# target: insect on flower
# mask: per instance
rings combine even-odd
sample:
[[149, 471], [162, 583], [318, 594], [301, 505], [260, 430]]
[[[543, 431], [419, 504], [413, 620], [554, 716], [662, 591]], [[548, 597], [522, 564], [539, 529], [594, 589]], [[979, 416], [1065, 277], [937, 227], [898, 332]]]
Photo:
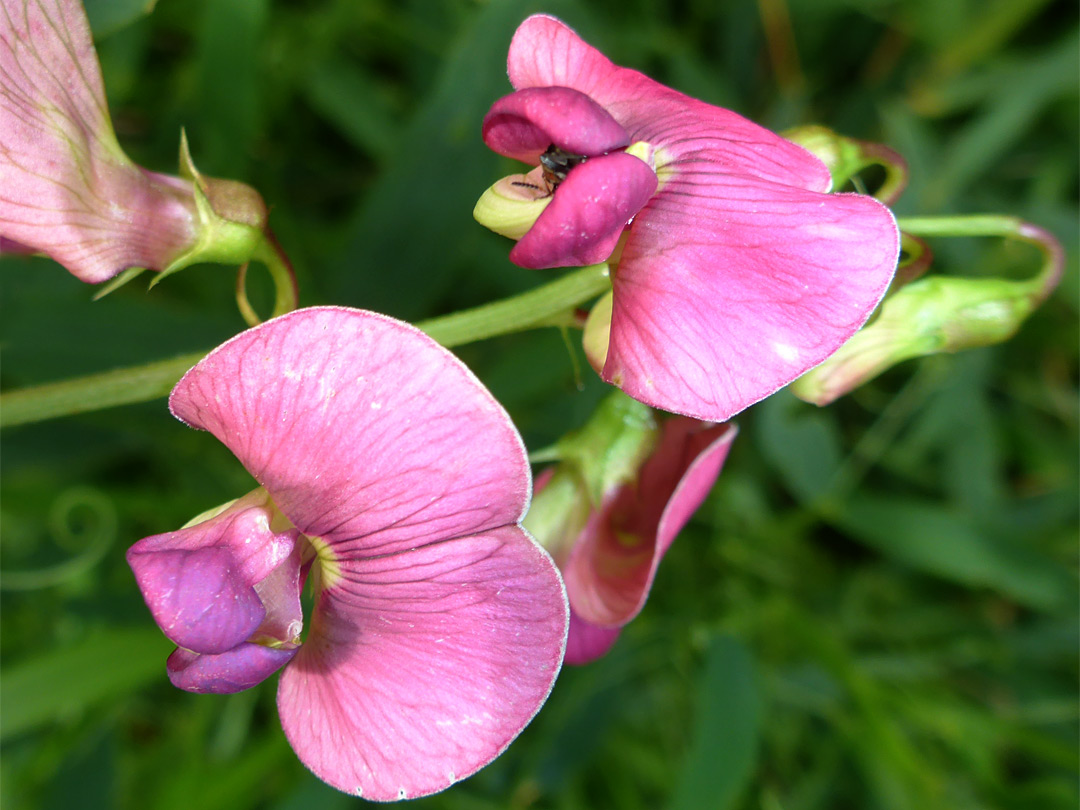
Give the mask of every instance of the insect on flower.
[[[548, 148], [539, 158], [539, 162], [543, 169], [543, 178], [545, 182], [545, 190], [549, 197], [555, 190], [566, 179], [570, 169], [587, 161], [588, 156], [571, 153], [551, 144]], [[515, 181], [512, 185], [540, 190], [540, 186], [529, 182]]]

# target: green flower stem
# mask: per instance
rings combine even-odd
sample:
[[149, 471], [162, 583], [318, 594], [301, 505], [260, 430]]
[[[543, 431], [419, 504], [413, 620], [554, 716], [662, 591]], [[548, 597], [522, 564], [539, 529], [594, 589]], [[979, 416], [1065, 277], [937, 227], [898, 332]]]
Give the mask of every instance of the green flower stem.
[[1034, 281], [1041, 290], [1036, 302], [1041, 302], [1055, 288], [1061, 277], [1064, 267], [1064, 252], [1056, 238], [1046, 230], [1015, 217], [1004, 215], [988, 214], [932, 217], [914, 217], [898, 218], [897, 222], [901, 231], [914, 236], [928, 237], [996, 236], [1024, 241], [1037, 247], [1043, 256], [1043, 266]]
[[610, 289], [608, 265], [599, 264], [582, 268], [555, 281], [521, 294], [472, 309], [421, 322], [415, 325], [444, 346], [451, 347], [487, 338], [543, 326], [566, 324], [566, 312]]
[[[206, 350], [161, 361], [27, 388], [0, 395], [0, 428], [151, 400], [166, 395], [181, 376], [207, 354]], [[516, 296], [472, 309], [422, 322], [416, 325], [442, 345], [452, 347], [495, 336], [565, 322], [566, 312], [598, 296], [610, 287], [607, 264], [582, 268], [557, 280]], [[276, 313], [289, 299], [281, 292], [288, 289], [280, 285]], [[282, 271], [286, 266], [279, 263], [277, 270]], [[272, 273], [275, 267], [268, 261]]]

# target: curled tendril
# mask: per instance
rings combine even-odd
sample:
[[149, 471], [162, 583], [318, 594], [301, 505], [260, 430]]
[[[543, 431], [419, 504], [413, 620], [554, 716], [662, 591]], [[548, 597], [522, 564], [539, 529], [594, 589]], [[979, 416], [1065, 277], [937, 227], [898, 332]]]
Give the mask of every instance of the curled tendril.
[[0, 589], [11, 591], [31, 591], [55, 586], [76, 578], [97, 565], [118, 536], [117, 513], [111, 500], [98, 490], [87, 487], [72, 487], [59, 494], [51, 506], [48, 519], [50, 533], [56, 545], [67, 551], [78, 552], [73, 556], [61, 562], [35, 569], [18, 571], [0, 570]]

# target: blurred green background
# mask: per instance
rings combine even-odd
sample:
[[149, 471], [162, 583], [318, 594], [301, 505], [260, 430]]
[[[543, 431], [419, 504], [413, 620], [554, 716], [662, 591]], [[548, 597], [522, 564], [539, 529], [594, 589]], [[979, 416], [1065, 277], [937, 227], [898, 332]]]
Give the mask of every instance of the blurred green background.
[[[147, 17], [145, 0], [95, 0], [90, 7], [117, 134], [132, 158], [152, 169], [174, 173], [181, 125], [201, 171], [254, 184], [272, 207], [271, 223], [298, 269], [302, 304], [350, 304], [413, 320], [485, 302], [536, 285], [543, 276], [508, 264], [508, 244], [470, 219], [475, 198], [511, 166], [484, 148], [478, 130], [487, 105], [507, 91], [505, 52], [515, 26], [532, 10], [557, 13], [616, 61], [776, 129], [818, 121], [849, 135], [886, 142], [906, 156], [914, 174], [898, 214], [1009, 212], [1045, 226], [1065, 243], [1070, 263], [1058, 292], [1007, 345], [905, 364], [824, 411], [780, 394], [737, 417], [741, 430], [720, 482], [664, 561], [648, 605], [605, 660], [562, 673], [549, 703], [506, 753], [474, 778], [414, 805], [421, 808], [838, 809], [1076, 808], [1078, 800], [1077, 433], [1077, 11], [1075, 3], [1040, 0], [554, 0], [548, 2], [437, 0], [161, 0]], [[338, 810], [363, 804], [322, 785], [298, 763], [281, 734], [273, 707], [274, 681], [233, 697], [193, 696], [171, 688], [163, 670], [169, 647], [153, 624], [122, 556], [128, 545], [251, 489], [249, 476], [220, 444], [173, 421], [161, 401], [3, 431], [0, 804], [7, 810], [53, 808]], [[4, 390], [211, 347], [244, 327], [232, 301], [233, 271], [213, 265], [188, 269], [147, 293], [142, 279], [93, 304], [93, 291], [47, 260], [5, 259], [0, 265]], [[551, 330], [463, 347], [459, 352], [507, 407], [533, 449], [583, 423], [604, 388]], [[1023, 276], [1037, 266], [1033, 249], [989, 239], [938, 240], [935, 272]], [[269, 299], [269, 284], [255, 271], [256, 298]]]

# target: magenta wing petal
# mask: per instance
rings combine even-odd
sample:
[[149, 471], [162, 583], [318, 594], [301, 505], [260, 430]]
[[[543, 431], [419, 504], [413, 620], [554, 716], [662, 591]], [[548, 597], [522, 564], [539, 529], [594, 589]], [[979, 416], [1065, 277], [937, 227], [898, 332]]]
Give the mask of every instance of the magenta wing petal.
[[657, 160], [677, 164], [688, 158], [706, 159], [719, 170], [823, 192], [831, 188], [831, 178], [826, 166], [806, 150], [728, 110], [700, 102], [660, 84], [636, 71], [614, 65], [607, 57], [581, 39], [576, 32], [554, 17], [536, 14], [523, 22], [512, 39], [508, 59], [508, 71], [512, 85], [518, 89], [555, 86], [576, 89], [601, 105], [630, 134], [630, 141], [645, 141], [664, 151]]
[[533, 716], [550, 691], [563, 654], [567, 625], [567, 610], [560, 579], [552, 561], [518, 526], [508, 526], [479, 535], [459, 538], [390, 555], [341, 561], [342, 579], [323, 592], [312, 623], [312, 634], [280, 679], [278, 705], [284, 731], [300, 758], [319, 778], [344, 791], [375, 800], [401, 799], [436, 792], [476, 771], [499, 754]]
[[[126, 556], [153, 617], [167, 637], [180, 646], [200, 653], [221, 654], [249, 638], [268, 616], [258, 590], [273, 570], [296, 554], [296, 530], [276, 533], [271, 529], [265, 493], [257, 491], [231, 505], [227, 510], [202, 523], [174, 532], [143, 538], [129, 549]], [[295, 611], [288, 621], [299, 621], [299, 597], [294, 595]]]
[[576, 155], [597, 155], [628, 146], [630, 142], [625, 129], [593, 99], [573, 89], [562, 87], [538, 87], [515, 92], [496, 101], [484, 118], [482, 132], [483, 140], [494, 152], [535, 165], [539, 155], [552, 145]]
[[267, 678], [291, 660], [298, 651], [299, 647], [273, 648], [251, 643], [244, 643], [218, 655], [200, 654], [183, 649], [176, 649], [167, 660], [167, 670], [170, 681], [176, 687], [190, 692], [208, 694], [230, 694], [253, 687]]
[[530, 472], [521, 440], [502, 408], [459, 360], [414, 327], [379, 315], [342, 308], [329, 307], [295, 311], [240, 334], [207, 356], [178, 383], [169, 401], [175, 415], [194, 427], [210, 431], [230, 449], [269, 492], [280, 510], [305, 534], [330, 542], [337, 557], [387, 554], [446, 538], [483, 531], [520, 520], [530, 492]]
[[641, 160], [623, 152], [592, 158], [573, 169], [555, 191], [553, 198], [534, 224], [509, 253], [511, 261], [520, 266], [533, 269], [596, 264], [606, 260], [612, 253], [626, 225], [654, 194], [657, 184], [656, 174]]
[[564, 662], [569, 665], [582, 665], [587, 664], [607, 654], [621, 632], [621, 627], [600, 627], [583, 620], [575, 611], [571, 610], [566, 651]]
[[866, 321], [887, 289], [899, 255], [899, 233], [890, 211], [871, 197], [850, 194], [824, 195], [711, 173], [704, 167], [688, 171], [664, 187], [634, 222], [615, 277], [609, 353], [601, 375], [633, 397], [658, 408], [720, 422], [777, 390], [829, 356]]
[[572, 610], [585, 623], [609, 628], [621, 626], [633, 618], [644, 604], [662, 558], [681, 529], [704, 500], [718, 476], [737, 430], [731, 425], [705, 425], [690, 419], [674, 418], [665, 422], [660, 444], [641, 469], [637, 485], [625, 485], [589, 521], [563, 569]]

